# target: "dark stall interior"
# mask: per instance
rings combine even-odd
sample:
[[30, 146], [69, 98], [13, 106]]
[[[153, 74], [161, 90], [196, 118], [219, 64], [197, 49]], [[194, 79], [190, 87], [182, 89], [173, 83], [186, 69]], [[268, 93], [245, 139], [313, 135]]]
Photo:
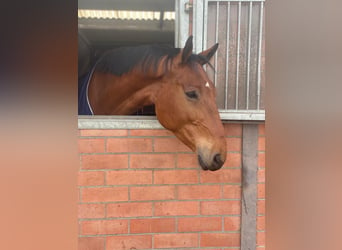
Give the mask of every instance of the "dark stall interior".
[[99, 0], [95, 1], [91, 0], [78, 0], [78, 53], [79, 57], [78, 61], [79, 73], [79, 77], [87, 72], [91, 66], [104, 51], [123, 46], [130, 46], [156, 43], [174, 46], [175, 34], [175, 0]]

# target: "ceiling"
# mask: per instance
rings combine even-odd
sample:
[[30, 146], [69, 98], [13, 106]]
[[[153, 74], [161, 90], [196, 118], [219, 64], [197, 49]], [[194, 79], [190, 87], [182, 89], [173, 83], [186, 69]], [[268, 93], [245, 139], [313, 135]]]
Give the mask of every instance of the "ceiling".
[[[88, 0], [78, 0], [78, 10], [84, 10], [97, 10], [97, 15], [90, 17], [79, 16], [78, 21], [78, 26], [79, 36], [91, 46], [96, 49], [103, 50], [120, 46], [124, 46], [148, 43], [164, 43], [174, 45], [175, 24], [174, 19], [170, 18], [170, 13], [174, 15], [175, 4], [173, 0]], [[101, 17], [101, 10], [106, 10], [105, 17]], [[149, 18], [152, 11], [157, 18]], [[120, 16], [118, 12], [125, 14]]]

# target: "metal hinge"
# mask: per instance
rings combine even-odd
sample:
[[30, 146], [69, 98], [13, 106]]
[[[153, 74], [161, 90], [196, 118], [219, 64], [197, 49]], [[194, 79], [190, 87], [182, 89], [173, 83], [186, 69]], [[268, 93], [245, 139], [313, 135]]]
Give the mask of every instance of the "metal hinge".
[[192, 11], [193, 7], [193, 3], [187, 2], [186, 2], [184, 7], [184, 11], [187, 13], [190, 13], [188, 12]]

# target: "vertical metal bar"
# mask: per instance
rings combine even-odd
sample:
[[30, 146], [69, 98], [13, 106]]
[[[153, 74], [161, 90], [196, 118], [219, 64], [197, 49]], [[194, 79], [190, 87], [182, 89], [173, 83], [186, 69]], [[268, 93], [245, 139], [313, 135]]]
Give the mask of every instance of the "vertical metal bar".
[[[219, 2], [216, 2], [216, 16], [215, 33], [215, 45], [218, 41], [218, 33], [219, 17]], [[219, 52], [215, 53], [215, 61], [214, 72], [215, 70], [214, 75], [214, 85], [217, 86], [217, 63], [218, 53]]]
[[236, 68], [236, 97], [235, 95], [236, 100], [235, 105], [235, 109], [238, 109], [238, 98], [239, 90], [238, 92], [239, 86], [239, 65], [240, 47], [240, 31], [241, 7], [241, 1], [239, 1], [238, 4], [238, 25], [237, 42], [237, 51]]
[[[189, 35], [189, 13], [185, 11], [185, 3], [189, 0], [176, 0], [175, 5], [175, 47], [179, 48], [183, 47]], [[196, 34], [195, 32], [194, 39], [194, 47], [196, 47]], [[194, 28], [193, 32], [197, 31]], [[192, 17], [195, 18], [195, 16]]]
[[261, 81], [260, 83], [261, 73], [261, 55], [262, 39], [263, 21], [263, 10], [264, 4], [262, 1], [260, 7], [259, 33], [258, 50], [258, 58], [257, 77], [257, 110], [261, 109], [260, 108], [260, 87]]
[[229, 108], [228, 107], [228, 84], [229, 64], [229, 48], [230, 30], [230, 2], [228, 2], [227, 9], [227, 28], [226, 45], [226, 68], [225, 77], [226, 81], [225, 86], [225, 109]]
[[[208, 0], [205, 0], [203, 3], [203, 14], [202, 12], [203, 20], [203, 37], [200, 39], [204, 40], [202, 42], [202, 46], [201, 50], [197, 52], [197, 53], [202, 51], [203, 49], [204, 51], [207, 47], [207, 38], [208, 20]], [[194, 1], [197, 2], [203, 2], [201, 1]]]
[[247, 53], [247, 66], [246, 89], [246, 108], [248, 111], [249, 107], [249, 92], [250, 68], [250, 56], [251, 38], [251, 33], [252, 15], [252, 2], [250, 2], [249, 5], [249, 15], [248, 32], [248, 36]]
[[194, 42], [195, 48], [195, 52], [198, 53], [202, 51], [203, 47], [203, 41], [206, 34], [202, 33], [207, 29], [207, 24], [205, 21], [207, 20], [203, 20], [204, 16], [203, 4], [205, 5], [206, 1], [203, 3], [203, 1], [194, 1], [193, 4], [193, 28], [194, 26], [193, 32], [195, 43]]
[[179, 48], [180, 47], [179, 40], [179, 35], [180, 27], [179, 23], [180, 19], [180, 9], [179, 4], [180, 0], [176, 0], [175, 3], [175, 38], [174, 43], [175, 47]]

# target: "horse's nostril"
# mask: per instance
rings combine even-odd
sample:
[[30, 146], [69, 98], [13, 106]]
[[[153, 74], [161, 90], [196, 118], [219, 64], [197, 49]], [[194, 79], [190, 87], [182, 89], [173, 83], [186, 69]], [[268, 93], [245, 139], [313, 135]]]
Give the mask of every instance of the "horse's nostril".
[[222, 158], [221, 160], [221, 155], [220, 154], [216, 154], [214, 157], [214, 159], [213, 159], [215, 164], [220, 165], [224, 164], [223, 163]]
[[200, 155], [198, 155], [198, 159], [199, 163], [203, 170], [208, 170], [208, 168]]

